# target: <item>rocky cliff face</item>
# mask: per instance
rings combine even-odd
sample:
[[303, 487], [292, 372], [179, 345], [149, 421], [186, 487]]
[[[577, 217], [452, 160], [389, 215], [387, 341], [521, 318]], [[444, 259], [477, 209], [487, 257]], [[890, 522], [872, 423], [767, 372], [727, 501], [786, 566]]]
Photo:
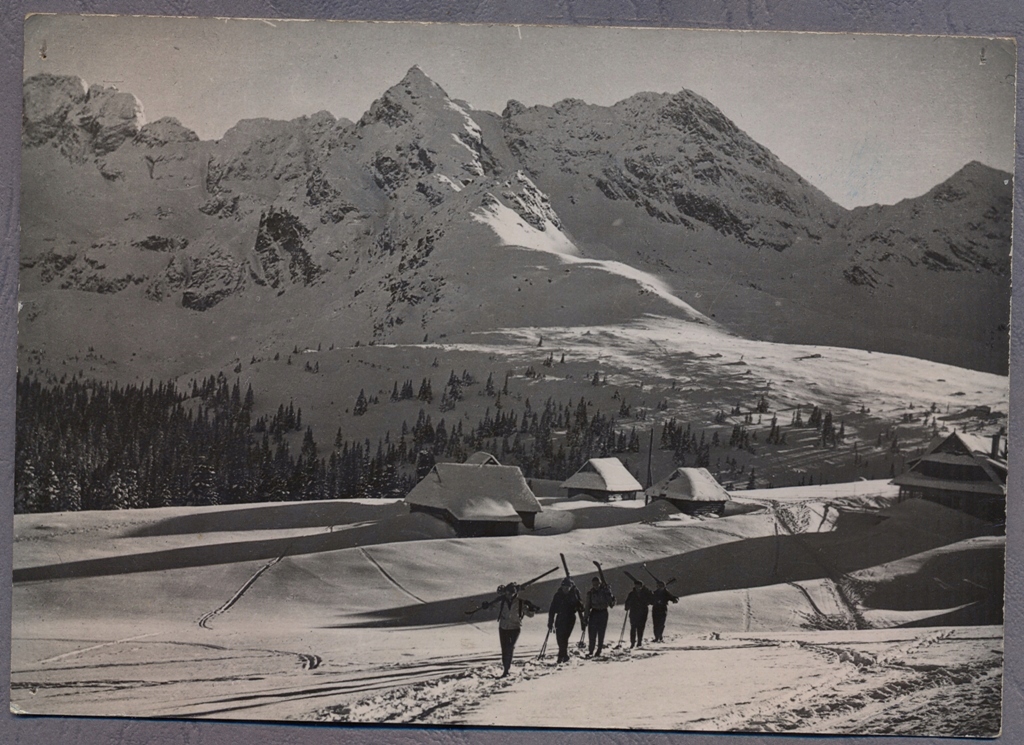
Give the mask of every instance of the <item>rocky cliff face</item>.
[[1009, 277], [1012, 206], [1012, 182], [1010, 175], [973, 161], [922, 196], [904, 200], [895, 205], [857, 208], [843, 218], [841, 232], [852, 253], [847, 273], [849, 282], [877, 286], [879, 282], [894, 282], [893, 274], [886, 266], [902, 266], [934, 272], [955, 272], [986, 273], [999, 277]]
[[552, 188], [566, 173], [577, 177], [575, 188], [595, 186], [607, 200], [631, 202], [658, 221], [694, 228], [699, 223], [751, 247], [768, 247], [780, 252], [799, 240], [819, 240], [823, 232], [836, 223], [842, 210], [782, 163], [771, 152], [748, 137], [707, 100], [686, 90], [674, 95], [640, 93], [609, 107], [592, 106], [576, 100], [565, 100], [552, 107], [526, 107], [511, 101], [501, 121], [511, 149], [543, 188]]
[[343, 140], [343, 146], [372, 176], [376, 184], [389, 199], [431, 205], [431, 193], [449, 183], [461, 187], [480, 179], [500, 173], [502, 169], [466, 106], [450, 99], [441, 87], [431, 80], [417, 67], [413, 67], [402, 80], [376, 101]]
[[86, 87], [82, 79], [44, 74], [29, 79], [24, 85], [23, 144], [27, 147], [51, 144], [67, 157], [79, 161], [109, 153], [137, 135], [145, 123], [142, 105], [134, 95], [98, 85]]
[[[998, 370], [1007, 317], [1010, 192], [1008, 176], [974, 164], [922, 197], [886, 207], [844, 211], [741, 131], [710, 102], [685, 90], [673, 95], [640, 93], [608, 108], [568, 99], [548, 108], [510, 102], [500, 117], [452, 99], [415, 66], [355, 123], [322, 112], [287, 122], [258, 119], [241, 121], [217, 142], [203, 142], [173, 117], [147, 123], [136, 97], [69, 77], [36, 76], [25, 81], [22, 296], [73, 291], [62, 303], [99, 294], [138, 299], [141, 308], [175, 306], [183, 317], [223, 313], [222, 333], [260, 335], [259, 323], [235, 331], [228, 316], [283, 302], [294, 313], [328, 317], [354, 339], [406, 340], [501, 326], [622, 321], [649, 312], [700, 319], [685, 303], [746, 334], [781, 340], [853, 345], [929, 356], [937, 338], [950, 349], [971, 335], [981, 312], [989, 353], [947, 360]], [[874, 307], [926, 331], [917, 347], [866, 313]], [[971, 322], [948, 320], [969, 316], [935, 305], [952, 303], [972, 307]], [[966, 289], [952, 300], [945, 284], [955, 274]], [[794, 316], [794, 308], [809, 305], [832, 310]], [[975, 291], [998, 297], [979, 311]], [[32, 318], [46, 315], [40, 299]]]

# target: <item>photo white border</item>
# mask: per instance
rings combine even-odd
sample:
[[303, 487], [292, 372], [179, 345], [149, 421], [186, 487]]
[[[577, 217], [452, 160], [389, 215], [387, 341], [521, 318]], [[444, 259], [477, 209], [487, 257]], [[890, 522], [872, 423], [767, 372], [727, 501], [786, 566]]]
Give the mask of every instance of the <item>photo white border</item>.
[[[938, 3], [893, 3], [889, 0], [793, 0], [787, 3], [759, 0], [527, 0], [487, 3], [446, 0], [430, 4], [411, 0], [289, 0], [259, 4], [242, 0], [51, 0], [47, 2], [11, 2], [0, 8], [0, 87], [5, 105], [0, 112], [0, 382], [0, 492], [3, 498], [0, 571], [11, 574], [13, 509], [14, 388], [16, 357], [21, 83], [23, 16], [30, 12], [302, 18], [528, 24], [642, 26], [798, 31], [933, 34], [1013, 37], [1024, 42], [1024, 4], [1012, 1], [953, 0], [944, 7]], [[42, 745], [76, 743], [200, 743], [204, 745], [250, 745], [255, 742], [306, 745], [385, 743], [504, 743], [510, 739], [525, 745], [604, 742], [634, 745], [661, 743], [757, 745], [794, 740], [787, 736], [565, 731], [392, 728], [372, 726], [325, 726], [16, 716], [5, 712], [0, 719], [0, 742]], [[1018, 382], [1024, 355], [1024, 322], [1018, 312], [1011, 322], [1010, 480], [1008, 485], [1007, 572], [1003, 731], [1000, 741], [1024, 743], [1024, 604], [1021, 590], [1024, 523], [1019, 506], [1023, 494], [1024, 454], [1017, 445], [1024, 420], [1024, 385]], [[799, 737], [800, 745], [858, 745], [862, 743], [930, 745], [941, 740], [915, 737]], [[11, 583], [0, 592], [0, 625], [4, 647], [0, 654], [0, 679], [10, 680]], [[1024, 161], [1024, 109], [1018, 86], [1016, 135], [1018, 168]], [[1019, 261], [1013, 265], [1014, 300], [1024, 304], [1024, 269]], [[1024, 196], [1018, 179], [1015, 183], [1015, 225], [1024, 217]], [[1018, 81], [1023, 65], [1018, 48]], [[1014, 246], [1022, 244], [1015, 231]]]

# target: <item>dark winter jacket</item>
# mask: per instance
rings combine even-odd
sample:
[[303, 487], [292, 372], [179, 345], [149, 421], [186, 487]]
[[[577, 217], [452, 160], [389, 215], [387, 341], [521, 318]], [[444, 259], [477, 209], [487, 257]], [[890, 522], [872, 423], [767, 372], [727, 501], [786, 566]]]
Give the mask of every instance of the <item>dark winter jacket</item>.
[[669, 602], [676, 603], [679, 599], [665, 588], [659, 588], [652, 593], [653, 599], [652, 604], [655, 610], [666, 609]]
[[571, 623], [577, 614], [583, 614], [583, 605], [578, 591], [574, 586], [570, 591], [564, 592], [560, 589], [555, 594], [550, 605], [548, 624], [551, 628], [557, 621], [560, 625]]
[[610, 588], [607, 584], [602, 584], [595, 588], [593, 587], [587, 591], [585, 607], [586, 613], [588, 618], [591, 611], [603, 611], [607, 610], [615, 605], [615, 598]]
[[653, 593], [645, 586], [642, 586], [639, 591], [634, 587], [627, 596], [624, 606], [629, 613], [631, 618], [646, 617], [648, 612], [648, 608], [654, 601]]

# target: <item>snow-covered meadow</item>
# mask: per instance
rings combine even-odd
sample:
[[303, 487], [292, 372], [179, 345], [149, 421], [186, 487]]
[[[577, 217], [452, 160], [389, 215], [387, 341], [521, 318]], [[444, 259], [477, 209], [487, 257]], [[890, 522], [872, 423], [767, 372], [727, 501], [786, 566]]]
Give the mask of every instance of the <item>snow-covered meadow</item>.
[[[308, 503], [16, 516], [12, 707], [26, 713], [467, 725], [855, 733], [994, 734], [998, 727], [1002, 661], [1001, 592], [1004, 539], [980, 521], [917, 499], [898, 503], [894, 487], [883, 481], [737, 493], [724, 518], [691, 518], [660, 502], [594, 503], [545, 499], [545, 511], [571, 517], [569, 532], [477, 539], [455, 539], [447, 525], [393, 502]], [[613, 607], [604, 659], [587, 659], [574, 647], [571, 663], [555, 667], [553, 651], [538, 661], [547, 625], [544, 617], [526, 618], [510, 678], [500, 679], [497, 625], [487, 611], [466, 615], [500, 583], [523, 580], [557, 566], [562, 552], [579, 584], [586, 586], [600, 561], [621, 604], [630, 584], [624, 572], [671, 578], [680, 602], [670, 606], [665, 642], [635, 650], [618, 644], [624, 613]], [[560, 572], [523, 591], [546, 609]]]

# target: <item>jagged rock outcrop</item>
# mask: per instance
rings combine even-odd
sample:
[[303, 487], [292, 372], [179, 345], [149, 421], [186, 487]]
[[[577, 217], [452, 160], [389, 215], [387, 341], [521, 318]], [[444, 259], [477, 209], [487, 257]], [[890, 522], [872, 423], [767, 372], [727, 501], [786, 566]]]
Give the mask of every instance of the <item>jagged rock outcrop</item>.
[[151, 147], [166, 145], [172, 143], [198, 142], [199, 138], [194, 131], [183, 126], [179, 120], [173, 117], [164, 117], [160, 119], [142, 126], [134, 139], [136, 143]]
[[23, 85], [23, 119], [22, 142], [25, 147], [39, 146], [58, 137], [74, 124], [75, 117], [72, 113], [78, 111], [87, 98], [88, 88], [83, 80], [77, 77], [40, 74], [26, 80]]
[[108, 295], [118, 293], [129, 287], [144, 283], [147, 279], [141, 267], [126, 268], [121, 261], [110, 267], [101, 257], [93, 254], [93, 249], [98, 248], [102, 251], [111, 248], [101, 245], [95, 245], [88, 250], [69, 252], [65, 250], [51, 250], [37, 257], [25, 257], [21, 262], [22, 269], [33, 269], [38, 271], [38, 278], [41, 284], [55, 286], [61, 289]]
[[377, 187], [391, 200], [402, 200], [406, 204], [418, 202], [425, 210], [437, 205], [438, 196], [453, 189], [457, 190], [478, 179], [500, 173], [501, 167], [467, 106], [449, 98], [442, 88], [429, 78], [417, 67], [413, 67], [399, 83], [386, 91], [371, 107], [344, 139], [344, 147], [371, 175]]
[[272, 185], [274, 181], [284, 183], [302, 179], [327, 153], [332, 146], [332, 136], [338, 123], [327, 111], [308, 117], [302, 117], [289, 121], [262, 119], [243, 120], [225, 133], [213, 151], [207, 167], [208, 171], [206, 189], [211, 194], [235, 187], [244, 188], [244, 182]]
[[214, 246], [210, 251], [197, 256], [177, 255], [172, 258], [163, 271], [146, 289], [146, 296], [153, 300], [160, 301], [170, 298], [179, 301], [182, 307], [195, 311], [206, 311], [243, 289], [247, 282], [247, 263], [238, 261], [222, 247]]
[[82, 80], [76, 77], [41, 74], [27, 79], [23, 85], [23, 144], [27, 147], [39, 146], [49, 143], [58, 148], [62, 154], [76, 161], [110, 153], [138, 134], [145, 123], [142, 104], [133, 94], [120, 92], [116, 88], [93, 85], [87, 88]]
[[251, 274], [256, 283], [277, 289], [287, 282], [308, 285], [315, 281], [324, 271], [313, 259], [305, 245], [312, 232], [292, 213], [282, 208], [273, 208], [261, 216], [259, 227], [254, 247], [261, 271]]
[[547, 195], [542, 191], [521, 171], [517, 171], [514, 178], [506, 180], [503, 184], [502, 195], [506, 200], [511, 209], [529, 225], [539, 231], [545, 231], [549, 225], [560, 231], [563, 227], [560, 218], [553, 208]]
[[151, 235], [132, 243], [142, 250], [161, 252], [174, 252], [186, 249], [189, 243], [188, 239], [182, 237], [174, 236]]

